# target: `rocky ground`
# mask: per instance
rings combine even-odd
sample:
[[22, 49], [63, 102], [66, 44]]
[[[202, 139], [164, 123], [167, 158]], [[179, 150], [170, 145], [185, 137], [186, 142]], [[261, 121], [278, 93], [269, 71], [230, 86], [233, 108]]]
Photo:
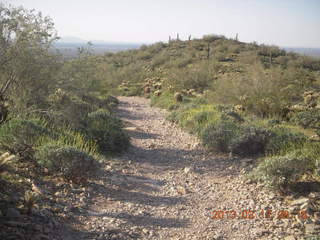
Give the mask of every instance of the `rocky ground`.
[[[120, 97], [119, 115], [126, 124], [126, 129], [130, 135], [132, 145], [126, 153], [116, 157], [105, 165], [96, 178], [86, 186], [57, 186], [53, 198], [64, 200], [56, 207], [60, 217], [68, 224], [64, 227], [55, 222], [43, 224], [35, 230], [39, 239], [115, 239], [119, 240], [142, 239], [184, 240], [201, 239], [284, 239], [288, 240], [303, 239], [308, 236], [316, 236], [320, 234], [319, 215], [314, 209], [319, 209], [320, 197], [318, 193], [311, 193], [307, 196], [284, 196], [266, 189], [263, 185], [251, 182], [244, 177], [246, 172], [250, 171], [255, 163], [254, 159], [240, 159], [233, 157], [210, 154], [203, 149], [197, 138], [183, 131], [165, 120], [166, 111], [151, 107], [147, 99], [135, 97]], [[22, 223], [13, 216], [13, 220], [2, 225], [10, 229], [10, 225]], [[50, 213], [37, 212], [34, 216], [41, 216], [45, 219]], [[46, 235], [42, 229], [49, 225]], [[18, 226], [18, 228], [28, 228], [28, 226]], [[16, 237], [11, 239], [23, 239]]]

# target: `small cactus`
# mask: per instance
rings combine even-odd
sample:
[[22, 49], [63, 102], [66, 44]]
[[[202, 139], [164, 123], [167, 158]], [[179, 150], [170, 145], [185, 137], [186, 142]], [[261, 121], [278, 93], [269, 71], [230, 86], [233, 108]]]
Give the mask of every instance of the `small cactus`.
[[178, 102], [182, 102], [183, 98], [182, 94], [180, 92], [176, 92], [174, 95], [175, 100]]
[[245, 107], [242, 105], [235, 105], [233, 108], [234, 111], [239, 113], [240, 112], [244, 112], [245, 111]]
[[0, 157], [0, 173], [5, 171], [6, 169], [6, 165], [14, 159], [15, 159], [16, 156], [14, 155], [10, 155], [10, 153], [7, 152], [3, 153]]
[[151, 91], [150, 87], [146, 86], [145, 88], [144, 86], [144, 92], [145, 94], [149, 94]]
[[158, 90], [154, 92], [154, 95], [158, 97], [161, 96], [162, 92], [159, 90]]

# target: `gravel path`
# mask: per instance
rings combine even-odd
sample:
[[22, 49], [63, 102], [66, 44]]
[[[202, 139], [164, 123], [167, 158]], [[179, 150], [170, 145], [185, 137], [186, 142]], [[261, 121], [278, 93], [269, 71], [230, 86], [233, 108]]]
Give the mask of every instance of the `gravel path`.
[[[231, 158], [206, 153], [199, 143], [197, 138], [183, 131], [165, 120], [166, 110], [150, 107], [149, 100], [137, 97], [119, 97], [120, 103], [118, 113], [125, 123], [131, 138], [132, 145], [127, 152], [117, 157], [101, 171], [98, 179], [92, 183], [88, 191], [85, 214], [79, 214], [78, 218], [82, 231], [81, 238], [86, 239], [179, 239], [183, 240], [200, 239], [296, 239], [303, 239], [303, 224], [293, 219], [285, 219], [269, 218], [264, 215], [259, 215], [262, 211], [272, 213], [275, 217], [280, 210], [287, 209], [281, 196], [268, 191], [261, 185], [246, 182], [241, 176], [250, 169], [252, 160]], [[212, 219], [220, 216], [212, 213], [216, 210], [225, 212], [223, 219]], [[248, 219], [252, 213], [244, 210], [255, 211], [252, 219]], [[237, 216], [233, 219], [226, 218], [233, 218], [235, 212]]]

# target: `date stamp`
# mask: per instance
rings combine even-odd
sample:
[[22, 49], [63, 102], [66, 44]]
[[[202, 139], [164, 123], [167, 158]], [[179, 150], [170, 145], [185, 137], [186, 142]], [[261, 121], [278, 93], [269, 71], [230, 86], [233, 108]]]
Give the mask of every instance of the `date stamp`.
[[[217, 220], [228, 219], [249, 219], [247, 220], [260, 218], [261, 219], [292, 219], [296, 216], [292, 214], [287, 210], [273, 210], [269, 209], [267, 210], [260, 210], [256, 211], [252, 210], [242, 210], [238, 211], [232, 210], [213, 210], [211, 213], [210, 218]], [[310, 217], [305, 210], [301, 211], [296, 215], [302, 220], [306, 220]]]

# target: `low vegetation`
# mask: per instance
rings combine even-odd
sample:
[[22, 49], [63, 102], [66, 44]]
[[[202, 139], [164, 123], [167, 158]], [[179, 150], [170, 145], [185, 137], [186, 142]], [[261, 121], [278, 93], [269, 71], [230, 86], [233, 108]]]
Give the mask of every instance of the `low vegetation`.
[[129, 138], [123, 130], [123, 123], [115, 116], [114, 111], [119, 101], [111, 95], [110, 90], [104, 83], [104, 79], [99, 75], [98, 66], [95, 58], [90, 51], [90, 46], [80, 49], [76, 57], [70, 60], [64, 60], [63, 56], [52, 50], [52, 44], [57, 38], [53, 23], [50, 19], [33, 11], [0, 4], [0, 124], [0, 199], [0, 212], [4, 212], [8, 205], [18, 206], [24, 203], [22, 196], [30, 190], [34, 181], [39, 182], [49, 177], [51, 181], [63, 181], [76, 184], [85, 182], [94, 176], [101, 163], [108, 161], [109, 154], [115, 154], [126, 149], [129, 143]]
[[[208, 150], [258, 159], [258, 165], [251, 177], [275, 187], [283, 187], [299, 181], [319, 181], [320, 177], [320, 60], [284, 51], [278, 47], [246, 43], [216, 35], [205, 36], [201, 39], [173, 40], [167, 43], [159, 42], [139, 49], [93, 56], [90, 47], [80, 48], [76, 57], [66, 60], [58, 53], [52, 50], [52, 44], [58, 39], [51, 19], [26, 9], [10, 7], [0, 4], [0, 153], [0, 165], [1, 197], [10, 202], [9, 194], [21, 187], [19, 180], [26, 182], [26, 176], [40, 177], [44, 175], [61, 178], [65, 181], [82, 183], [94, 175], [101, 161], [108, 161], [108, 155], [118, 153], [126, 149], [130, 140], [123, 130], [123, 123], [113, 113], [119, 101], [112, 95], [142, 96], [152, 99], [150, 104], [170, 110], [168, 119], [190, 132], [197, 135]], [[11, 191], [5, 186], [15, 186]], [[29, 169], [19, 172], [14, 169]]]
[[[199, 137], [208, 150], [236, 155], [243, 157], [256, 157], [259, 165], [253, 174], [255, 179], [263, 181], [275, 187], [284, 187], [298, 181], [319, 181], [319, 157], [318, 150], [313, 152], [312, 156], [306, 155], [307, 149], [318, 148], [320, 136], [319, 127], [320, 87], [320, 61], [314, 58], [287, 52], [275, 46], [259, 45], [255, 43], [246, 43], [216, 35], [208, 35], [201, 39], [179, 40], [172, 40], [168, 43], [157, 43], [147, 46], [143, 46], [139, 49], [101, 56], [99, 65], [103, 68], [112, 73], [105, 77], [106, 83], [114, 93], [129, 95], [140, 95], [151, 99], [151, 104], [171, 111], [167, 119], [177, 124], [183, 128]], [[299, 168], [300, 164], [307, 167]]]

